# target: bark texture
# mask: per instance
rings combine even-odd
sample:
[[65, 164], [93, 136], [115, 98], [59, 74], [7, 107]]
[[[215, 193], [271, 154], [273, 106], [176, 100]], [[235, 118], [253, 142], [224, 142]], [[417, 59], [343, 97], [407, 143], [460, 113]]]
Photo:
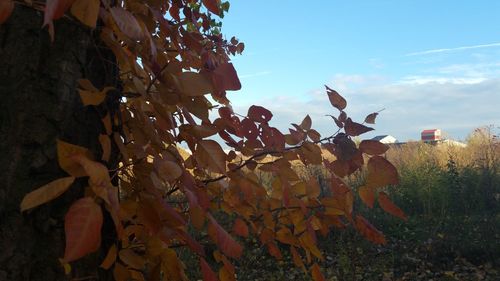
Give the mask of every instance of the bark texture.
[[[70, 19], [55, 20], [55, 41], [51, 43], [46, 29], [42, 29], [43, 12], [17, 5], [9, 20], [0, 27], [0, 280], [68, 280], [58, 260], [64, 253], [64, 216], [71, 202], [83, 195], [86, 179], [79, 180], [62, 196], [50, 203], [23, 214], [19, 210], [19, 205], [25, 194], [53, 180], [67, 175], [58, 167], [55, 142], [57, 138], [89, 148], [98, 159], [101, 152], [98, 135], [104, 131], [101, 119], [106, 112], [89, 107], [83, 107], [77, 92], [77, 79], [84, 77], [92, 81], [96, 87], [117, 85], [117, 72], [110, 52], [99, 44], [95, 32]], [[73, 265], [72, 278], [89, 278], [87, 280], [104, 280], [110, 277], [97, 269], [103, 253], [96, 253]]]

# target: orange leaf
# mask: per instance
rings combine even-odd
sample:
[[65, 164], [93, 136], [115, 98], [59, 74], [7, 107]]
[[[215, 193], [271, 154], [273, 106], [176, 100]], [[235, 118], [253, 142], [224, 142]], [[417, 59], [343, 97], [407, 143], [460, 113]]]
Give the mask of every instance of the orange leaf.
[[216, 237], [216, 243], [219, 248], [226, 256], [234, 258], [239, 258], [241, 255], [243, 250], [242, 246], [237, 243], [218, 223], [211, 214], [207, 214], [211, 224], [214, 228]]
[[384, 235], [373, 226], [363, 217], [359, 215], [358, 214], [356, 218], [355, 225], [356, 229], [368, 240], [374, 242], [372, 243], [381, 244], [385, 244], [386, 242]]
[[75, 145], [59, 140], [57, 140], [57, 146], [58, 162], [60, 167], [70, 175], [74, 177], [80, 177], [87, 176], [87, 174], [81, 165], [73, 159], [74, 156], [79, 155], [84, 155], [90, 159], [92, 159], [92, 155], [89, 150], [83, 147]]
[[364, 122], [370, 124], [375, 124], [375, 120], [377, 116], [380, 113], [374, 112], [376, 113], [372, 113], [368, 115], [367, 115]]
[[66, 262], [70, 262], [78, 259], [90, 253], [94, 252], [99, 248], [101, 241], [101, 228], [103, 221], [103, 216], [100, 206], [94, 202], [93, 198], [85, 197], [74, 202], [69, 209], [65, 217], [65, 227], [66, 243], [65, 252], [63, 260]]
[[363, 125], [352, 121], [351, 118], [347, 118], [345, 122], [345, 124], [344, 129], [346, 134], [350, 136], [358, 136], [367, 132], [373, 130], [373, 128], [369, 127]]
[[370, 155], [379, 155], [385, 153], [389, 148], [389, 146], [378, 141], [374, 140], [363, 140], [359, 145], [359, 149], [363, 152]]
[[244, 237], [248, 237], [248, 235], [249, 233], [247, 224], [241, 219], [239, 218], [237, 218], [233, 226], [233, 232], [237, 235]]
[[281, 252], [277, 246], [275, 242], [270, 242], [266, 244], [266, 245], [268, 249], [269, 254], [274, 257], [278, 260], [280, 260], [282, 259], [282, 255]]
[[346, 101], [339, 93], [325, 85], [327, 92], [328, 97], [332, 106], [333, 106], [341, 111], [347, 106], [347, 102]]
[[220, 13], [219, 6], [219, 1], [217, 0], [203, 0], [203, 5], [211, 12], [217, 15], [221, 14]]
[[[95, 161], [90, 160], [87, 156], [80, 154], [71, 157], [75, 162], [80, 164], [82, 166], [86, 173], [90, 178], [90, 184], [95, 186], [106, 187], [111, 185], [111, 181], [108, 170], [103, 164]], [[107, 199], [106, 195], [103, 199]]]
[[206, 261], [203, 257], [200, 257], [200, 265], [204, 281], [218, 281], [218, 279], [215, 273], [210, 267]]
[[366, 205], [371, 208], [373, 208], [374, 203], [375, 199], [375, 193], [373, 188], [369, 186], [364, 185], [364, 186], [359, 187], [358, 192], [360, 197], [364, 203]]
[[303, 268], [301, 269], [305, 270], [305, 266], [302, 259], [300, 255], [295, 248], [296, 247], [291, 246], [290, 248], [291, 254], [292, 252], [292, 257], [294, 264], [298, 267]]
[[388, 213], [397, 217], [401, 218], [401, 219], [406, 221], [408, 219], [407, 218], [404, 212], [397, 206], [393, 203], [385, 192], [379, 192], [378, 201], [382, 209]]
[[367, 182], [366, 184], [374, 188], [383, 187], [390, 184], [395, 185], [399, 183], [398, 174], [396, 169], [389, 161], [384, 158], [380, 156], [374, 156], [369, 159], [367, 166], [368, 170]]
[[320, 268], [317, 263], [314, 263], [310, 270], [311, 270], [311, 274], [314, 281], [326, 281], [326, 280], [321, 272]]
[[220, 146], [216, 141], [212, 140], [201, 140], [196, 147], [195, 157], [201, 167], [217, 173], [225, 173], [226, 169], [226, 155]]
[[118, 6], [113, 6], [110, 10], [112, 16], [119, 29], [128, 37], [133, 40], [139, 41], [144, 38], [144, 34], [142, 33], [142, 29], [139, 23], [132, 13]]
[[143, 269], [145, 265], [145, 258], [137, 254], [131, 249], [124, 249], [119, 252], [119, 256], [120, 260], [130, 267], [138, 270]]
[[14, 2], [11, 0], [4, 0], [0, 1], [0, 25], [6, 21], [10, 16], [14, 8]]
[[213, 92], [212, 82], [203, 74], [195, 72], [183, 72], [176, 76], [179, 82], [180, 91], [187, 96], [202, 96], [209, 93]]
[[108, 269], [115, 263], [117, 254], [117, 249], [116, 245], [112, 245], [109, 249], [107, 254], [105, 258], [101, 264], [100, 267], [107, 270]]
[[65, 177], [53, 181], [27, 194], [23, 199], [20, 205], [21, 211], [22, 212], [26, 210], [31, 209], [38, 206], [50, 201], [58, 197], [68, 189], [74, 181], [76, 179], [73, 177]]

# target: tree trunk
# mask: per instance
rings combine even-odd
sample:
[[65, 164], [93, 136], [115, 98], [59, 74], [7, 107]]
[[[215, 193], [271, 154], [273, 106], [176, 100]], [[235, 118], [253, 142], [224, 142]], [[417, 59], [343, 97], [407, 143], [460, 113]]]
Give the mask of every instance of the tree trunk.
[[[18, 207], [25, 194], [55, 179], [67, 176], [57, 165], [56, 138], [88, 148], [100, 159], [101, 148], [97, 136], [105, 131], [100, 118], [106, 113], [93, 107], [83, 107], [77, 91], [77, 79], [88, 78], [98, 88], [105, 86], [118, 86], [116, 65], [110, 51], [99, 42], [97, 33], [72, 20], [65, 18], [55, 21], [55, 41], [51, 43], [47, 30], [42, 28], [43, 13], [17, 4], [9, 20], [0, 27], [0, 280], [67, 280], [73, 278], [89, 280], [108, 280], [110, 275], [97, 269], [105, 253], [100, 251], [73, 264], [72, 276], [65, 276], [63, 268], [58, 261], [64, 254], [64, 216], [70, 204], [82, 195], [88, 179], [80, 179], [66, 192], [56, 200], [22, 214]], [[109, 224], [110, 220], [105, 220], [105, 227]]]

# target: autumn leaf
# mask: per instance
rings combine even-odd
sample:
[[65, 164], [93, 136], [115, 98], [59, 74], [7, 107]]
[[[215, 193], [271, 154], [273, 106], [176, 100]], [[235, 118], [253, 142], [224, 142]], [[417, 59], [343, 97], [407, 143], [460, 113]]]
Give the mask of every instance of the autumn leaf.
[[367, 115], [364, 122], [370, 124], [375, 124], [375, 120], [377, 116], [380, 113], [376, 112], [374, 113], [370, 113], [372, 114]]
[[99, 248], [101, 241], [101, 228], [103, 221], [103, 216], [100, 206], [95, 203], [93, 199], [89, 197], [85, 197], [73, 203], [66, 214], [65, 219], [65, 227], [66, 243], [65, 252], [63, 260], [66, 262], [70, 262], [78, 259], [90, 253], [94, 252]]
[[321, 272], [319, 265], [316, 263], [314, 263], [310, 270], [311, 270], [311, 275], [314, 281], [327, 281]]
[[83, 147], [72, 144], [59, 140], [57, 140], [57, 148], [58, 162], [60, 167], [70, 175], [74, 177], [82, 177], [88, 175], [82, 166], [76, 161], [75, 161], [74, 157], [78, 155], [83, 155], [92, 160], [92, 155], [88, 149]]
[[396, 169], [389, 161], [384, 158], [380, 156], [374, 156], [369, 159], [367, 166], [368, 172], [367, 181], [366, 179], [367, 185], [375, 188], [382, 187], [388, 185], [395, 185], [399, 183], [398, 173]]
[[248, 237], [249, 233], [247, 224], [241, 219], [239, 218], [237, 218], [234, 223], [233, 226], [233, 232], [237, 235], [243, 237]]
[[375, 199], [375, 192], [373, 188], [370, 186], [364, 185], [360, 187], [359, 186], [358, 191], [359, 195], [365, 205], [366, 205], [371, 208], [373, 208], [374, 203]]
[[400, 218], [406, 222], [407, 218], [404, 212], [397, 206], [393, 203], [385, 192], [379, 192], [378, 199], [379, 204], [383, 210], [390, 214]]
[[203, 0], [203, 5], [211, 12], [217, 15], [220, 15], [219, 4], [219, 0]]
[[359, 149], [363, 152], [370, 155], [379, 155], [385, 153], [389, 148], [389, 146], [378, 141], [374, 140], [363, 140], [359, 145]]
[[226, 155], [218, 143], [212, 140], [202, 140], [197, 143], [195, 154], [194, 155], [201, 167], [205, 168], [213, 172], [220, 173], [226, 173]]
[[356, 216], [355, 225], [356, 229], [368, 240], [374, 243], [379, 244], [385, 244], [386, 240], [383, 234], [379, 231], [372, 225], [363, 217], [359, 215]]
[[229, 90], [232, 91], [236, 91], [241, 89], [241, 83], [239, 79], [236, 71], [232, 63], [223, 63], [218, 66], [213, 72], [213, 78], [216, 86], [219, 91], [225, 91]]
[[358, 123], [352, 121], [351, 118], [347, 118], [345, 122], [345, 124], [344, 129], [346, 134], [350, 136], [358, 136], [365, 133], [373, 130], [373, 128], [368, 127]]
[[14, 2], [11, 0], [4, 0], [0, 1], [0, 25], [6, 21], [10, 16], [14, 8]]
[[76, 0], [71, 7], [71, 13], [81, 22], [86, 25], [90, 27], [95, 28], [99, 12], [100, 0]]
[[155, 170], [156, 168], [158, 174], [163, 180], [168, 181], [172, 181], [177, 179], [182, 175], [183, 171], [181, 167], [176, 163], [174, 161], [166, 160], [158, 158], [155, 158], [154, 162]]
[[303, 120], [299, 126], [301, 126], [299, 127], [306, 131], [311, 129], [312, 123], [312, 121], [309, 115], [306, 115], [306, 116]]
[[203, 257], [200, 257], [200, 265], [204, 281], [218, 281], [217, 275], [215, 274], [206, 261]]
[[183, 72], [175, 77], [179, 80], [180, 89], [185, 95], [190, 96], [202, 96], [209, 93], [213, 92], [212, 82], [203, 74], [194, 72]]
[[54, 41], [54, 30], [53, 21], [62, 17], [65, 13], [71, 6], [75, 0], [47, 0], [45, 4], [44, 17], [44, 21], [42, 27], [49, 26], [49, 33], [52, 41]]
[[22, 212], [26, 210], [31, 209], [38, 206], [48, 202], [58, 197], [68, 189], [74, 181], [76, 177], [65, 177], [53, 181], [27, 194], [23, 199], [20, 205], [21, 211]]
[[140, 256], [131, 249], [124, 249], [120, 250], [119, 255], [118, 255], [121, 261], [130, 267], [139, 270], [143, 269], [145, 265], [145, 259], [141, 256]]
[[332, 106], [333, 106], [339, 110], [341, 111], [346, 108], [347, 104], [346, 100], [342, 97], [339, 93], [325, 85], [327, 92], [328, 97]]
[[144, 37], [144, 35], [141, 27], [139, 23], [133, 14], [123, 8], [118, 6], [115, 6], [109, 9], [112, 16], [116, 24], [121, 31], [132, 40], [141, 41]]
[[117, 249], [116, 245], [112, 245], [109, 249], [107, 254], [105, 258], [101, 264], [100, 267], [107, 270], [108, 269], [115, 263], [117, 255]]
[[249, 108], [247, 116], [251, 119], [256, 122], [262, 123], [266, 123], [270, 121], [273, 115], [271, 112], [263, 107], [255, 105], [253, 105]]
[[209, 213], [208, 217], [211, 224], [215, 231], [216, 244], [219, 248], [226, 256], [234, 258], [239, 258], [241, 255], [243, 250], [242, 246], [237, 243], [219, 224]]

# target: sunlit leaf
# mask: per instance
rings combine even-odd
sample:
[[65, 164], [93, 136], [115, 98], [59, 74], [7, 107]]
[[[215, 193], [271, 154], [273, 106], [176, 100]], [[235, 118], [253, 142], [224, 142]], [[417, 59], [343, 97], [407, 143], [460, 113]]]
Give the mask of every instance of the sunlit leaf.
[[374, 187], [383, 187], [387, 185], [395, 185], [399, 183], [398, 173], [396, 169], [389, 161], [384, 158], [380, 156], [374, 156], [369, 159], [367, 166], [368, 170], [367, 185]]
[[73, 177], [65, 177], [53, 181], [27, 194], [23, 199], [20, 205], [21, 212], [36, 207], [52, 200], [58, 197], [68, 189], [74, 181], [76, 179]]
[[393, 203], [385, 192], [379, 192], [378, 199], [378, 201], [382, 209], [388, 213], [395, 216], [400, 218], [403, 220], [407, 220], [407, 218], [404, 212], [397, 206]]
[[83, 147], [75, 145], [59, 140], [57, 140], [57, 148], [58, 162], [60, 167], [65, 171], [72, 176], [77, 177], [82, 177], [88, 175], [83, 168], [79, 163], [75, 161], [74, 156], [83, 155], [92, 160], [92, 155], [89, 150]]
[[76, 260], [99, 249], [101, 241], [101, 228], [103, 221], [103, 216], [100, 206], [96, 204], [92, 198], [85, 197], [73, 203], [66, 214], [65, 219], [65, 224], [66, 246], [63, 261], [70, 262]]
[[198, 162], [202, 167], [214, 172], [221, 173], [225, 173], [226, 169], [226, 155], [219, 144], [212, 140], [200, 140], [196, 148], [195, 155]]

